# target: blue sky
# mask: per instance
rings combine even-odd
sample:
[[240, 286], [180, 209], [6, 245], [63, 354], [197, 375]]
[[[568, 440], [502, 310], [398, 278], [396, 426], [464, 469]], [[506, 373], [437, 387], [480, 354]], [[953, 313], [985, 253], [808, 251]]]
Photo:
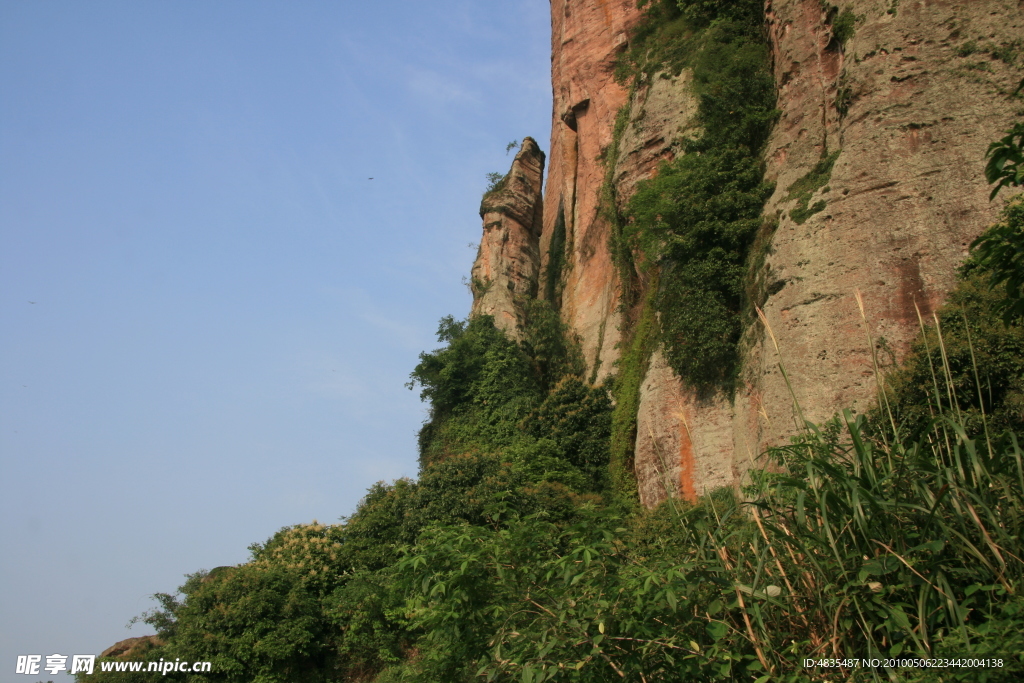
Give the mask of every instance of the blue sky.
[[187, 572], [245, 561], [249, 543], [263, 541], [281, 526], [348, 515], [371, 483], [416, 474], [415, 434], [426, 413], [416, 394], [403, 387], [420, 351], [435, 347], [436, 321], [445, 314], [465, 315], [471, 299], [464, 285], [481, 231], [477, 209], [488, 171], [507, 171], [506, 142], [531, 134], [546, 148], [550, 123], [548, 3], [542, 0], [397, 2], [0, 1], [0, 548], [0, 681], [30, 680], [13, 674], [16, 654], [91, 654], [147, 628], [124, 629], [127, 620], [152, 606], [149, 594], [176, 589]]

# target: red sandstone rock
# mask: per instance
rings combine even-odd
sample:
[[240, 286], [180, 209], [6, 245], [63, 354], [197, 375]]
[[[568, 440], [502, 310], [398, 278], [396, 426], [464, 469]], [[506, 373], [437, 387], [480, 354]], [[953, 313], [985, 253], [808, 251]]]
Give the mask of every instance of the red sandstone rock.
[[[982, 52], [966, 56], [965, 42], [1000, 45], [1024, 36], [1024, 5], [998, 0], [857, 0], [841, 4], [858, 16], [853, 37], [843, 46], [835, 41], [820, 0], [767, 0], [766, 18], [779, 94], [780, 119], [767, 147], [768, 178], [777, 184], [764, 216], [780, 218], [763, 274], [772, 292], [764, 306], [804, 414], [817, 422], [846, 407], [867, 409], [876, 392], [866, 327], [901, 357], [918, 328], [916, 306], [926, 315], [940, 305], [971, 240], [996, 218], [1004, 201], [989, 202], [982, 172], [985, 147], [1011, 124], [1018, 105], [1005, 96], [1021, 79], [1020, 70]], [[685, 71], [676, 79], [657, 79], [632, 95], [613, 79], [614, 62], [641, 16], [633, 0], [551, 0], [553, 119], [549, 172], [539, 241], [536, 221], [527, 225], [531, 199], [509, 199], [507, 212], [485, 202], [485, 234], [473, 281], [492, 284], [476, 295], [473, 312], [489, 313], [512, 332], [520, 315], [516, 298], [536, 289], [549, 254], [560, 211], [567, 233], [559, 301], [563, 319], [579, 334], [592, 376], [599, 379], [614, 371], [623, 320], [618, 311], [620, 285], [608, 246], [610, 223], [602, 215], [600, 191], [606, 175], [605, 158], [617, 113], [629, 101], [632, 112], [612, 175], [621, 208], [640, 180], [656, 172], [658, 161], [678, 153], [677, 139], [693, 131], [695, 106]], [[778, 369], [779, 356], [758, 325], [745, 332], [742, 385], [736, 395], [698, 399], [667, 366], [660, 351], [653, 354], [642, 388], [635, 457], [641, 500], [651, 506], [670, 495], [692, 498], [717, 485], [736, 485], [766, 446], [781, 443], [796, 429], [793, 401]], [[789, 187], [813, 168], [824, 153], [840, 151], [829, 182], [810, 199], [826, 207], [799, 225], [790, 216]], [[861, 292], [868, 324], [862, 322], [854, 295]], [[523, 162], [523, 175], [539, 183], [540, 170], [527, 172]]]
[[538, 244], [541, 228], [542, 194], [542, 179], [545, 156], [532, 138], [526, 137], [509, 171], [498, 188], [486, 194], [481, 205], [483, 232], [477, 256], [472, 269], [472, 288], [474, 296], [471, 315], [492, 315], [497, 326], [516, 338], [520, 336], [524, 300], [536, 297], [540, 261]]
[[614, 80], [614, 67], [618, 52], [626, 46], [627, 36], [641, 16], [634, 0], [552, 0], [552, 64], [553, 106], [551, 158], [544, 208], [544, 228], [541, 239], [542, 264], [548, 264], [551, 237], [560, 209], [564, 212], [566, 235], [562, 295], [562, 318], [580, 335], [584, 356], [594, 377], [600, 379], [612, 372], [619, 338], [618, 283], [608, 246], [610, 225], [600, 212], [600, 190], [606, 173], [602, 155], [612, 141], [613, 124], [618, 111], [627, 100], [628, 90]]

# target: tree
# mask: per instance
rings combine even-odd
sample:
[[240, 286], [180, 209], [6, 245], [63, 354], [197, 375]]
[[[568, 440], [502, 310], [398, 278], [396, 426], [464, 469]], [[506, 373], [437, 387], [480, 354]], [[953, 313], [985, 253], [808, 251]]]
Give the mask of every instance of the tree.
[[[1003, 220], [987, 230], [970, 245], [976, 263], [991, 272], [991, 287], [1005, 285], [1006, 299], [1001, 305], [1005, 324], [1024, 315], [1024, 220], [1024, 202], [1019, 195], [1007, 205], [1002, 216]], [[1017, 122], [1002, 139], [991, 144], [986, 154], [988, 161], [985, 168], [985, 175], [988, 182], [995, 185], [990, 194], [990, 202], [1003, 187], [1020, 187], [1024, 182], [1024, 122]], [[1024, 88], [1023, 79], [1016, 92]]]
[[1024, 123], [1018, 123], [1011, 129], [1006, 131], [1007, 135], [1000, 140], [992, 143], [987, 151], [986, 156], [989, 160], [985, 168], [986, 181], [995, 185], [990, 194], [990, 200], [994, 199], [1000, 190], [1005, 187], [1018, 187], [1024, 184]]

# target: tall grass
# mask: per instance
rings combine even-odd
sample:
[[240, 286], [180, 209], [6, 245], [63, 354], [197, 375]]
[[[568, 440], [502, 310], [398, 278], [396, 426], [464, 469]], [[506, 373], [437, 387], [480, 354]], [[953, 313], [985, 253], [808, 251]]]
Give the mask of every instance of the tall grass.
[[[489, 529], [458, 527], [438, 530], [401, 562], [417, 624], [428, 633], [447, 634], [444, 646], [424, 649], [423, 662], [437, 661], [417, 681], [464, 666], [471, 653], [461, 650], [455, 663], [451, 644], [477, 633], [476, 675], [492, 681], [752, 681], [921, 680], [1010, 681], [1024, 674], [1024, 603], [1018, 592], [1024, 577], [1024, 454], [1015, 433], [970, 437], [963, 424], [948, 362], [934, 366], [930, 428], [907, 438], [880, 393], [881, 416], [872, 423], [847, 411], [821, 426], [808, 422], [788, 446], [768, 450], [773, 467], [754, 471], [743, 501], [726, 489], [708, 494], [694, 504], [673, 500], [651, 512], [620, 520], [599, 508], [579, 511], [578, 522], [565, 528], [539, 516], [505, 520]], [[941, 657], [949, 654], [1002, 659], [1003, 668], [932, 671], [850, 665], [852, 658]], [[805, 667], [804, 660], [834, 659], [839, 666]]]
[[768, 450], [780, 473], [756, 470], [748, 492], [763, 545], [748, 543], [736, 565], [757, 568], [739, 575], [756, 591], [771, 579], [786, 583], [785, 600], [752, 603], [743, 607], [761, 640], [772, 643], [773, 670], [781, 672], [794, 665], [779, 654], [787, 651], [781, 632], [808, 657], [842, 658], [929, 655], [942, 650], [943, 641], [955, 642], [959, 654], [990, 650], [991, 643], [980, 644], [977, 627], [1000, 613], [1006, 602], [1016, 600], [1024, 570], [1024, 455], [1015, 433], [992, 436], [986, 427], [983, 441], [969, 437], [964, 427], [937, 317], [936, 330], [942, 364], [932, 368], [931, 423], [917, 440], [902, 440], [884, 391], [880, 391], [880, 413], [888, 424], [869, 426], [865, 418], [847, 411], [822, 427], [805, 421], [806, 430], [787, 446]]

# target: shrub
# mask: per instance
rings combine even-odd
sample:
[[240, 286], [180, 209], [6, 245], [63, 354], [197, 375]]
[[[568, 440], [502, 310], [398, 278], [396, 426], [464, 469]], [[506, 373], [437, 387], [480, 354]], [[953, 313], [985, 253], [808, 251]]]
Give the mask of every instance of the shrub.
[[[1001, 221], [987, 230], [972, 243], [973, 259], [972, 264], [987, 272], [991, 288], [1003, 287], [1004, 293], [996, 305], [1007, 324], [1024, 316], [1024, 236], [1024, 197], [1018, 195], [1004, 209]], [[1020, 172], [1024, 178], [1024, 166]], [[997, 184], [995, 191], [1002, 186]]]
[[[675, 65], [692, 67], [702, 134], [685, 145], [685, 154], [661, 166], [655, 178], [639, 184], [625, 211], [627, 222], [614, 231], [613, 253], [634, 252], [643, 269], [660, 269], [660, 290], [654, 300], [670, 365], [691, 386], [701, 389], [728, 386], [736, 371], [747, 254], [761, 221], [760, 214], [773, 187], [763, 182], [764, 165], [759, 157], [776, 116], [774, 82], [769, 67], [768, 53], [761, 30], [761, 9], [758, 2], [723, 3], [710, 1], [680, 2], [675, 11], [653, 5], [625, 57], [635, 82], [654, 71], [651, 54], [669, 54], [658, 47], [664, 39], [673, 45]], [[685, 37], [676, 36], [681, 27], [685, 27]]]

